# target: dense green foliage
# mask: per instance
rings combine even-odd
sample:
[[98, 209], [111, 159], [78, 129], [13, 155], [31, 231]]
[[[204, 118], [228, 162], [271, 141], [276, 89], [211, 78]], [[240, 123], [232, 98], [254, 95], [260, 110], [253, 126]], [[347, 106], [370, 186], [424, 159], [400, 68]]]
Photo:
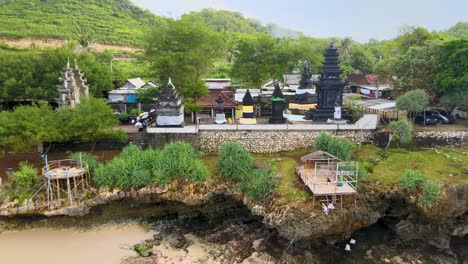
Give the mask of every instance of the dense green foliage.
[[334, 137], [327, 133], [321, 133], [317, 138], [315, 142], [315, 147], [314, 145], [315, 150], [321, 150], [329, 153], [336, 156], [342, 160], [346, 161], [350, 160], [352, 154], [351, 150], [353, 146], [352, 142], [348, 140]]
[[154, 68], [158, 75], [160, 80], [166, 82], [171, 77], [174, 84], [186, 98], [198, 98], [208, 93], [206, 85], [202, 78], [214, 64], [215, 60], [223, 56], [223, 46], [220, 34], [210, 30], [199, 22], [193, 22], [188, 19], [183, 18], [176, 21], [170, 20], [167, 27], [161, 27], [156, 29], [151, 36], [146, 52], [153, 63]]
[[468, 36], [468, 22], [458, 22], [458, 23], [445, 31], [443, 33], [455, 38], [459, 38], [466, 37]]
[[79, 164], [81, 160], [84, 166], [87, 165], [91, 175], [94, 175], [94, 173], [96, 170], [100, 165], [100, 163], [94, 155], [87, 153], [72, 153], [69, 158], [75, 161]]
[[412, 169], [408, 169], [404, 171], [404, 174], [400, 181], [400, 185], [404, 190], [411, 191], [415, 191], [422, 188], [422, 187], [427, 180], [427, 177], [423, 174], [417, 171], [411, 170]]
[[275, 180], [271, 178], [273, 171], [271, 167], [261, 167], [254, 169], [253, 159], [250, 153], [243, 147], [237, 143], [233, 142], [228, 142], [222, 146], [217, 163], [217, 169], [223, 176], [227, 177], [237, 183], [237, 186], [244, 195], [252, 199], [258, 200], [266, 198], [273, 190], [277, 184]]
[[244, 176], [252, 171], [253, 163], [253, 159], [250, 153], [244, 148], [237, 143], [233, 142], [228, 142], [222, 146], [217, 164], [218, 170], [225, 176], [233, 180], [238, 181]]
[[388, 126], [392, 134], [392, 137], [401, 143], [404, 144], [410, 143], [412, 139], [413, 133], [413, 126], [411, 122], [407, 120], [400, 120], [398, 121], [392, 121]]
[[[426, 108], [429, 103], [429, 97], [426, 91], [421, 89], [416, 89], [418, 90], [412, 90], [397, 98], [396, 103], [397, 108], [400, 110], [404, 110], [408, 112], [408, 113], [412, 113], [422, 111]], [[412, 117], [415, 118], [415, 116], [413, 113]]]
[[118, 138], [123, 140], [127, 137], [122, 131], [113, 129], [118, 123], [112, 109], [103, 99], [90, 98], [85, 100], [74, 108], [64, 107], [54, 110], [44, 104], [37, 106], [21, 106], [14, 109], [14, 111], [0, 111], [0, 121], [3, 121], [0, 131], [0, 148], [8, 148], [17, 152], [27, 152], [44, 142], [65, 142], [74, 139], [79, 139], [83, 141], [89, 141], [94, 144], [98, 139], [107, 138]]
[[19, 163], [19, 170], [14, 172], [11, 178], [2, 188], [3, 188], [2, 192], [4, 193], [0, 196], [7, 197], [11, 200], [18, 199], [21, 204], [24, 200], [32, 198], [32, 197], [41, 186], [41, 180], [36, 169], [26, 162]]
[[165, 23], [165, 19], [157, 16], [148, 11], [135, 6], [128, 0], [35, 0], [31, 1], [21, 0], [1, 0], [0, 5], [0, 36], [19, 38], [30, 37], [72, 39], [82, 42], [92, 41], [106, 43], [142, 46], [146, 36], [153, 27], [159, 27]]
[[428, 209], [435, 205], [439, 197], [440, 193], [440, 187], [438, 183], [433, 181], [427, 180], [429, 181], [426, 181], [422, 189], [417, 203], [420, 207], [424, 209]]
[[157, 184], [163, 186], [177, 179], [186, 179], [196, 183], [202, 183], [208, 176], [208, 170], [199, 160], [192, 146], [186, 143], [180, 142], [167, 144], [162, 151], [152, 149], [142, 150], [135, 145], [130, 145], [123, 149], [120, 155], [105, 164], [100, 165], [97, 169], [93, 177], [93, 181], [98, 187], [117, 188], [123, 189], [138, 188]]
[[408, 169], [409, 170], [405, 170], [404, 175], [400, 181], [400, 185], [403, 189], [407, 191], [414, 192], [419, 190], [420, 192], [417, 203], [420, 207], [424, 209], [428, 209], [432, 207], [437, 201], [440, 194], [441, 189], [439, 183], [435, 181], [427, 179], [427, 176], [417, 171], [412, 170]]
[[198, 12], [192, 12], [183, 16], [193, 21], [202, 22], [208, 26], [211, 29], [218, 32], [241, 33], [253, 34], [260, 33], [268, 33], [277, 38], [288, 37], [296, 38], [302, 36], [303, 34], [299, 32], [277, 26], [277, 25], [271, 23], [263, 26], [261, 22], [251, 18], [247, 18], [242, 14], [243, 13], [225, 10], [205, 9]]
[[244, 177], [242, 179], [238, 184], [238, 186], [242, 193], [248, 197], [255, 200], [260, 200], [266, 198], [274, 189], [276, 185], [275, 181], [271, 177], [272, 172], [271, 168], [264, 168], [262, 167], [255, 170], [248, 174]]
[[440, 65], [440, 67], [435, 77], [435, 86], [439, 94], [459, 94], [468, 92], [468, 37], [443, 43], [439, 47], [439, 52], [437, 55], [437, 60]]
[[107, 53], [75, 53], [71, 48], [65, 47], [54, 49], [47, 49], [42, 51], [34, 50], [29, 51], [4, 49], [0, 47], [0, 97], [3, 99], [39, 99], [43, 100], [54, 101], [58, 96], [57, 86], [59, 82], [58, 78], [63, 76], [62, 72], [66, 65], [67, 58], [70, 58], [72, 68], [75, 58], [87, 81], [87, 83], [90, 88], [90, 93], [100, 97], [107, 91], [113, 88], [112, 77], [109, 66], [110, 59], [111, 55]]

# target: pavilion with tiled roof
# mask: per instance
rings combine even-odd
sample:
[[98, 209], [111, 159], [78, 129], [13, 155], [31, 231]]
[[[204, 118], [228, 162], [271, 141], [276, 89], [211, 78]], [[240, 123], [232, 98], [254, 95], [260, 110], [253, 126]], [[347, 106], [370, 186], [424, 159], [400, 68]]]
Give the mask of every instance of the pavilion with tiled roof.
[[197, 100], [197, 104], [201, 105], [203, 108], [202, 113], [209, 113], [213, 119], [215, 117], [215, 113], [218, 105], [217, 101], [220, 94], [223, 101], [223, 109], [225, 113], [229, 116], [234, 117], [235, 111], [236, 105], [237, 107], [237, 102], [235, 101], [233, 92], [225, 90], [217, 89], [211, 89], [208, 91], [208, 95], [201, 97]]

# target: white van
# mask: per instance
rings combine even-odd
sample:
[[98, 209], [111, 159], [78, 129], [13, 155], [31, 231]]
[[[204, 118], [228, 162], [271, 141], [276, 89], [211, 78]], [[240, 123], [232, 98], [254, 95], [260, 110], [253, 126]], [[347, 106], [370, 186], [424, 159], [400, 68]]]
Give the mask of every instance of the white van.
[[468, 115], [468, 114], [465, 108], [461, 107], [457, 107], [453, 110], [452, 114], [455, 118], [460, 119], [467, 119]]

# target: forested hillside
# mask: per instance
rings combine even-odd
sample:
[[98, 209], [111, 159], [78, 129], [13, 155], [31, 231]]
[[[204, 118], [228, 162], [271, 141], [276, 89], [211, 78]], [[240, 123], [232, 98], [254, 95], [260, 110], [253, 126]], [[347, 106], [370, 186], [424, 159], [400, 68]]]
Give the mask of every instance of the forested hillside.
[[213, 30], [220, 32], [232, 32], [253, 34], [258, 33], [267, 33], [272, 35], [275, 37], [291, 37], [296, 38], [304, 35], [303, 33], [285, 28], [279, 26], [271, 23], [264, 25], [259, 21], [251, 18], [246, 18], [242, 13], [233, 11], [209, 9], [205, 9], [198, 12], [194, 12], [184, 15], [194, 21], [203, 22]]
[[0, 36], [16, 38], [34, 37], [41, 38], [53, 38], [72, 39], [82, 41], [93, 41], [105, 44], [115, 44], [139, 46], [143, 45], [145, 37], [151, 32], [151, 27], [156, 27], [164, 23], [166, 19], [155, 15], [134, 5], [128, 0], [0, 0]]
[[447, 30], [442, 33], [444, 33], [450, 36], [457, 38], [465, 37], [468, 36], [468, 22], [458, 22], [458, 23]]

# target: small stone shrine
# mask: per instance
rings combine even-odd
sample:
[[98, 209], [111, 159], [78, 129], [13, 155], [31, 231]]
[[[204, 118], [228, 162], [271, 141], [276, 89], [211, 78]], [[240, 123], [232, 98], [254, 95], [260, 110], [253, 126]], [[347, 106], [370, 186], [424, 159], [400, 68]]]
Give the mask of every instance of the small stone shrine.
[[68, 57], [66, 67], [63, 73], [63, 77], [59, 78], [60, 85], [57, 85], [59, 96], [57, 100], [58, 105], [61, 106], [68, 105], [72, 107], [80, 103], [80, 97], [85, 98], [89, 96], [89, 88], [86, 84], [86, 80], [80, 70], [75, 59], [75, 65], [74, 69], [71, 69], [70, 64], [69, 58]]
[[217, 104], [217, 108], [216, 115], [215, 123], [219, 124], [223, 124], [227, 123], [227, 121], [225, 117], [225, 112], [224, 114], [223, 107], [224, 101], [222, 98], [221, 94], [220, 92], [218, 99], [216, 100]]
[[[331, 42], [324, 54], [325, 58], [323, 64], [323, 68], [319, 82], [317, 84], [317, 105], [315, 109], [312, 109], [306, 112], [305, 119], [320, 122], [329, 122], [334, 120], [338, 122], [341, 121], [341, 110], [343, 98], [343, 89], [346, 84], [340, 77], [341, 71], [339, 67], [338, 51]], [[344, 117], [350, 114], [344, 113]], [[337, 119], [334, 117], [340, 117]]]
[[304, 105], [311, 104], [316, 102], [314, 97], [315, 93], [315, 86], [312, 80], [311, 79], [312, 76], [310, 70], [310, 63], [307, 61], [305, 61], [304, 66], [302, 77], [300, 83], [299, 82], [300, 85], [296, 91], [296, 103]]
[[283, 93], [282, 93], [278, 82], [275, 82], [275, 87], [274, 91], [272, 95], [272, 116], [269, 121], [270, 124], [282, 124], [286, 122], [286, 117], [285, 119], [283, 115], [284, 107], [284, 98]]
[[242, 118], [239, 119], [239, 123], [242, 124], [256, 124], [257, 122], [254, 114], [254, 110], [253, 106], [254, 102], [251, 94], [248, 88], [242, 100], [242, 114], [243, 112]]
[[182, 127], [184, 126], [184, 105], [182, 104], [183, 98], [181, 95], [179, 95], [171, 81], [170, 77], [168, 83], [162, 90], [160, 95], [158, 99], [158, 103], [156, 109], [156, 125], [159, 127], [173, 127], [177, 126]]

